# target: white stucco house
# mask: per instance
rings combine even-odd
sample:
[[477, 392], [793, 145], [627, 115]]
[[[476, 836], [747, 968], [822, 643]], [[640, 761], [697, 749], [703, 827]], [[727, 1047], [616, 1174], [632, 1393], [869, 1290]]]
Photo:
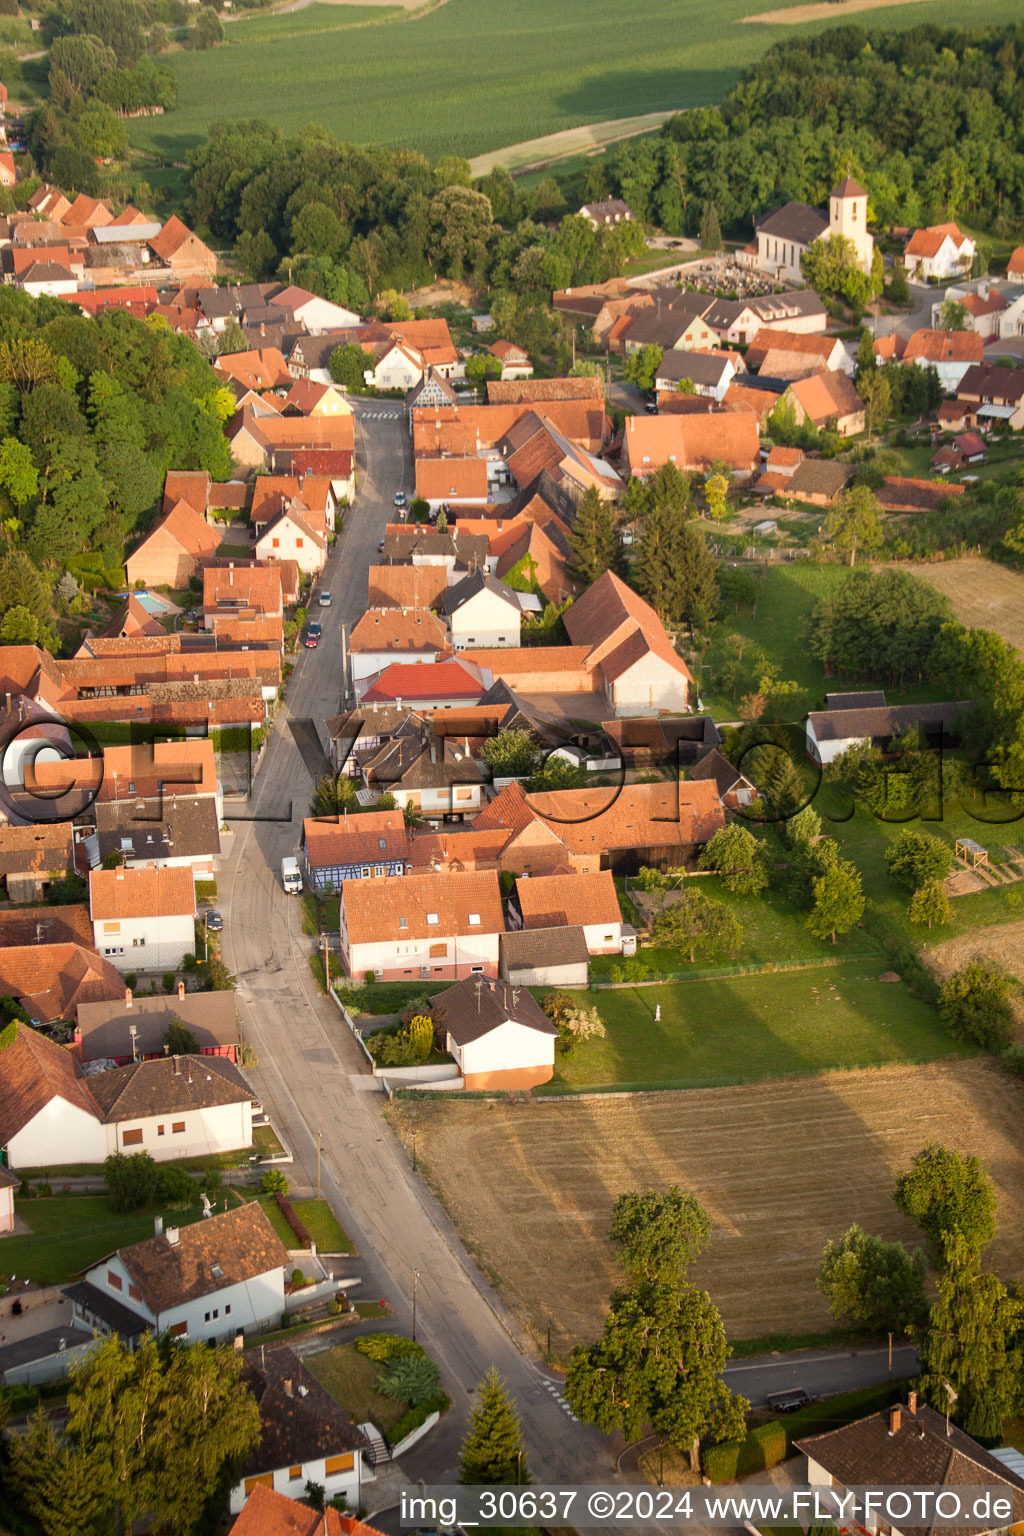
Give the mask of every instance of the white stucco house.
[[444, 591], [437, 606], [446, 623], [452, 647], [456, 650], [519, 647], [522, 610], [517, 594], [497, 577], [486, 571], [475, 571]]
[[589, 955], [621, 953], [622, 943], [622, 919], [612, 871], [604, 870], [591, 873], [572, 873], [520, 877], [508, 905], [509, 929], [547, 929], [573, 925], [582, 925]]
[[294, 560], [304, 575], [316, 577], [323, 569], [327, 555], [327, 539], [303, 517], [304, 507], [297, 497], [268, 524], [254, 546], [256, 560], [267, 562]]
[[372, 370], [367, 370], [364, 375], [366, 383], [382, 390], [408, 390], [419, 384], [424, 375], [425, 365], [422, 354], [416, 349], [405, 343], [395, 342], [377, 362]]
[[466, 1090], [527, 1088], [551, 1080], [557, 1031], [528, 990], [480, 977], [463, 981], [438, 996], [432, 1013], [445, 1037], [446, 1046], [460, 1069]]
[[342, 1494], [353, 1509], [361, 1507], [363, 1485], [375, 1478], [372, 1465], [365, 1455], [370, 1446], [366, 1436], [339, 1407], [293, 1351], [287, 1348], [274, 1348], [248, 1357], [241, 1381], [259, 1403], [261, 1440], [249, 1457], [242, 1476], [230, 1492], [230, 1513], [237, 1514], [248, 1504], [259, 1506], [270, 1491], [297, 1499], [305, 1497], [307, 1481], [323, 1487], [327, 1501]]
[[0, 1141], [9, 1169], [103, 1162], [112, 1153], [145, 1151], [158, 1161], [210, 1156], [251, 1147], [254, 1091], [227, 1057], [198, 1056], [158, 1057], [103, 1071], [84, 1070], [72, 1052], [16, 1020], [0, 1037]]
[[269, 304], [290, 310], [309, 335], [319, 335], [333, 330], [350, 328], [360, 324], [360, 317], [354, 312], [338, 304], [295, 286], [289, 286], [272, 298]]
[[586, 666], [597, 668], [616, 715], [642, 715], [664, 710], [680, 713], [687, 711], [693, 687], [693, 677], [655, 611], [613, 573], [607, 570], [566, 612], [564, 621], [571, 644], [590, 647]]
[[182, 1227], [166, 1226], [157, 1216], [155, 1236], [115, 1251], [85, 1272], [81, 1281], [68, 1288], [78, 1319], [101, 1332], [136, 1338], [147, 1330], [187, 1342], [219, 1342], [278, 1323], [285, 1310], [285, 1286], [290, 1257], [258, 1203], [253, 1201]]
[[120, 972], [177, 970], [186, 954], [194, 953], [196, 905], [194, 878], [190, 867], [94, 869], [90, 873], [89, 899], [95, 946]]
[[807, 751], [811, 759], [826, 766], [854, 747], [874, 745], [884, 749], [893, 739], [909, 731], [917, 731], [929, 739], [942, 741], [956, 732], [958, 719], [973, 708], [971, 700], [965, 700], [909, 705], [887, 705], [883, 690], [826, 695], [827, 710], [808, 713], [805, 727]]
[[951, 222], [915, 230], [905, 246], [904, 263], [910, 279], [921, 281], [949, 279], [969, 273], [976, 253], [976, 244], [971, 238], [963, 234], [955, 223]]
[[455, 980], [474, 975], [497, 976], [499, 937], [505, 925], [497, 870], [483, 872], [441, 871], [343, 882], [340, 901], [340, 944], [342, 961], [347, 974], [385, 980], [406, 979]]

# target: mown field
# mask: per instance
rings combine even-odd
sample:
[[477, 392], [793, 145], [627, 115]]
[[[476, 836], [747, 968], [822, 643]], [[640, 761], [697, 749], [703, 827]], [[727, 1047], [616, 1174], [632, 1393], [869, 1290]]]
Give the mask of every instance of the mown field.
[[[163, 118], [139, 119], [129, 128], [135, 145], [180, 159], [216, 119], [261, 116], [292, 133], [313, 122], [349, 140], [413, 146], [433, 158], [450, 152], [470, 156], [586, 123], [719, 101], [742, 68], [780, 37], [796, 31], [759, 23], [738, 25], [755, 7], [750, 0], [647, 0], [634, 11], [617, 0], [517, 0], [452, 0], [422, 17], [373, 12], [368, 20], [348, 6], [313, 5], [291, 15], [231, 22], [224, 46], [205, 52], [182, 52], [168, 57], [179, 80], [180, 107]], [[948, 20], [948, 8], [936, 0], [909, 5], [895, 4], [870, 12], [871, 26], [911, 25]], [[964, 25], [1017, 18], [1020, 0], [964, 0], [956, 18]], [[802, 30], [821, 31], [827, 19]]]
[[1024, 1117], [1020, 1113], [1020, 1087], [986, 1057], [920, 1066], [834, 1073], [761, 1085], [567, 1101], [428, 1103], [396, 1100], [387, 1112], [405, 1139], [416, 1129], [418, 1157], [472, 1251], [540, 1342], [551, 1321], [553, 1350], [560, 1356], [599, 1333], [609, 1293], [622, 1277], [607, 1232], [613, 1201], [622, 1190], [679, 1184], [702, 1200], [714, 1220], [713, 1242], [692, 1273], [720, 1308], [730, 1335], [740, 1338], [827, 1328], [832, 1320], [814, 1282], [824, 1243], [856, 1221], [872, 1233], [913, 1244], [920, 1236], [892, 1203], [893, 1180], [925, 1142], [936, 1140], [984, 1159], [997, 1191], [997, 1239], [986, 1252], [986, 1263], [1006, 1280], [1024, 1279]]
[[958, 619], [968, 627], [990, 629], [1024, 655], [1024, 575], [982, 558], [944, 561], [914, 565], [908, 568], [918, 577], [949, 598]]

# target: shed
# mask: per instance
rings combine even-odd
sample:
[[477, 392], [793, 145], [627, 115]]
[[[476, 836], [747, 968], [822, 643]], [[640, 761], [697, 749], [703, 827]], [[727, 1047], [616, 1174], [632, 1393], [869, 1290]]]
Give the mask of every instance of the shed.
[[972, 838], [961, 838], [956, 840], [955, 849], [955, 856], [963, 861], [968, 867], [975, 868], [988, 864], [988, 850]]
[[513, 986], [557, 986], [585, 988], [588, 984], [589, 954], [583, 927], [578, 925], [519, 930], [502, 934], [499, 940], [499, 976]]

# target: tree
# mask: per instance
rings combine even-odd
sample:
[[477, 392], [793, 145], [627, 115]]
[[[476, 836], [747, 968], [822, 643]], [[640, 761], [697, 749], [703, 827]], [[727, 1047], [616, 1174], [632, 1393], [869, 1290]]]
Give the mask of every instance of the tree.
[[698, 868], [718, 871], [730, 891], [743, 894], [757, 894], [767, 886], [769, 879], [762, 846], [749, 830], [735, 822], [717, 831], [702, 851], [698, 861]]
[[865, 327], [861, 332], [856, 361], [854, 380], [859, 390], [864, 377], [873, 376], [877, 369], [877, 358], [875, 350], [874, 337], [872, 331]]
[[566, 1377], [565, 1397], [582, 1423], [594, 1423], [606, 1434], [619, 1429], [628, 1441], [639, 1440], [649, 1426], [671, 1446], [688, 1451], [694, 1463], [701, 1437], [716, 1441], [741, 1437], [745, 1431], [744, 1414], [748, 1404], [729, 1390], [720, 1377], [729, 1351], [721, 1318], [706, 1292], [688, 1282], [674, 1279], [646, 1281], [614, 1291], [600, 1341], [574, 1349]]
[[882, 371], [877, 370], [866, 373], [858, 380], [857, 389], [864, 403], [869, 445], [874, 433], [887, 421], [891, 408], [891, 393], [889, 381]]
[[696, 890], [685, 889], [676, 901], [657, 915], [653, 930], [656, 943], [688, 954], [691, 965], [699, 958], [710, 962], [738, 952], [741, 941], [741, 926], [732, 910]]
[[234, 316], [230, 316], [218, 338], [217, 345], [218, 356], [224, 356], [246, 351], [248, 346], [247, 340], [240, 324]]
[[898, 260], [892, 267], [887, 296], [892, 303], [900, 306], [909, 304], [911, 295], [905, 266]]
[[486, 196], [465, 186], [447, 186], [435, 196], [429, 206], [429, 250], [437, 268], [453, 279], [458, 280], [483, 268], [493, 225], [491, 205]]
[[[1024, 1366], [1020, 1342], [1024, 1331], [1024, 1303], [1018, 1294], [1010, 1295], [997, 1276], [979, 1271], [978, 1256], [961, 1234], [950, 1234], [944, 1244], [944, 1272], [938, 1279], [938, 1295], [919, 1345], [921, 1364], [920, 1389], [926, 1401], [940, 1413], [952, 1409], [952, 1417], [969, 1435], [991, 1445], [1002, 1440], [1003, 1420], [1008, 1414], [1019, 1411], [1021, 1374]], [[955, 1400], [948, 1397], [947, 1384], [955, 1394]]]
[[964, 331], [972, 328], [970, 314], [965, 302], [960, 299], [946, 298], [939, 307], [938, 322], [938, 328], [943, 331]]
[[853, 568], [858, 551], [873, 552], [881, 546], [883, 539], [879, 505], [872, 490], [860, 484], [846, 491], [824, 522], [825, 534], [841, 552], [849, 554], [849, 564]]
[[831, 943], [836, 944], [837, 934], [846, 932], [858, 922], [864, 910], [865, 901], [859, 872], [853, 862], [838, 860], [813, 881], [814, 907], [806, 923], [808, 930], [818, 939], [831, 938]]
[[919, 1322], [926, 1313], [925, 1288], [926, 1267], [924, 1256], [918, 1248], [909, 1254], [900, 1242], [888, 1243], [868, 1234], [854, 1223], [839, 1240], [826, 1243], [818, 1278], [818, 1288], [828, 1300], [835, 1318], [858, 1324], [873, 1333], [902, 1333], [908, 1325]]
[[519, 1418], [515, 1407], [494, 1366], [478, 1386], [478, 1403], [471, 1416], [469, 1430], [463, 1442], [460, 1457], [459, 1482], [465, 1485], [525, 1485], [530, 1483]]
[[172, 1056], [195, 1055], [199, 1053], [199, 1047], [195, 1036], [192, 1031], [178, 1019], [171, 1019], [164, 1042], [165, 1054]]
[[952, 905], [940, 880], [928, 880], [915, 891], [910, 901], [908, 915], [911, 923], [917, 925], [926, 925], [930, 929], [936, 924], [941, 926], [952, 923], [954, 918]]
[[702, 212], [700, 230], [700, 240], [701, 248], [707, 252], [716, 252], [722, 249], [722, 240], [718, 214], [714, 202], [709, 201], [704, 204]]
[[123, 1213], [141, 1209], [153, 1199], [157, 1185], [157, 1165], [148, 1153], [126, 1154], [118, 1152], [111, 1155], [104, 1161], [104, 1180], [108, 1196], [116, 1211]]
[[728, 516], [728, 494], [730, 486], [730, 481], [726, 475], [719, 473], [709, 474], [705, 481], [704, 492], [710, 518], [714, 521], [724, 521]]
[[500, 379], [503, 369], [500, 359], [485, 353], [473, 356], [466, 362], [466, 377], [477, 383], [481, 383], [489, 379]]
[[199, 12], [192, 33], [193, 46], [202, 50], [211, 48], [222, 42], [224, 37], [223, 26], [215, 9], [210, 6], [203, 6]]
[[611, 1238], [622, 1245], [622, 1263], [632, 1281], [678, 1281], [710, 1241], [712, 1227], [709, 1215], [695, 1198], [674, 1184], [664, 1193], [652, 1190], [646, 1192], [628, 1191], [618, 1196], [613, 1206], [610, 1230]]
[[930, 881], [941, 881], [948, 875], [953, 861], [953, 851], [948, 843], [932, 835], [904, 827], [890, 844], [885, 853], [886, 868], [894, 880], [913, 891]]
[[595, 487], [591, 486], [586, 491], [579, 504], [569, 537], [571, 574], [581, 585], [589, 587], [608, 569], [614, 568], [619, 553], [611, 504], [601, 498]]
[[333, 350], [328, 360], [328, 369], [333, 380], [347, 388], [358, 391], [365, 387], [364, 373], [374, 370], [375, 362], [373, 354], [352, 342]]
[[344, 772], [334, 775], [325, 775], [318, 780], [310, 804], [310, 816], [334, 818], [345, 811], [352, 811], [358, 808], [357, 794], [355, 781]]
[[653, 344], [646, 344], [636, 352], [626, 355], [623, 366], [623, 376], [626, 381], [647, 392], [653, 390], [657, 372], [663, 357], [663, 349]]
[[990, 962], [972, 961], [951, 976], [941, 988], [939, 1005], [941, 1016], [955, 1039], [975, 1044], [988, 1051], [999, 1051], [1011, 1042], [1014, 1014], [1010, 998], [1010, 979], [1002, 969]]
[[847, 237], [834, 235], [827, 238], [818, 238], [806, 249], [801, 258], [801, 269], [805, 280], [817, 293], [832, 294], [844, 298], [853, 308], [862, 309], [871, 293], [871, 280], [861, 269], [854, 244]]
[[632, 578], [637, 589], [651, 604], [666, 622], [677, 624], [688, 621], [699, 627], [709, 625], [717, 611], [718, 599], [716, 565], [698, 525], [689, 519], [687, 512], [674, 504], [653, 504], [645, 517], [632, 568]]
[[986, 1170], [978, 1157], [958, 1153], [937, 1143], [929, 1143], [917, 1154], [910, 1169], [897, 1178], [893, 1196], [899, 1209], [919, 1226], [929, 1241], [934, 1262], [942, 1264], [944, 1256], [943, 1242], [947, 1236], [954, 1235], [963, 1239], [970, 1253], [977, 1257], [995, 1234], [995, 1195]]
[[408, 1037], [419, 1061], [426, 1062], [434, 1048], [434, 1027], [432, 1017], [422, 1014], [417, 1014], [412, 1017], [407, 1027]]
[[511, 778], [528, 777], [536, 771], [540, 753], [528, 730], [512, 727], [506, 727], [485, 741], [481, 753], [495, 778]]

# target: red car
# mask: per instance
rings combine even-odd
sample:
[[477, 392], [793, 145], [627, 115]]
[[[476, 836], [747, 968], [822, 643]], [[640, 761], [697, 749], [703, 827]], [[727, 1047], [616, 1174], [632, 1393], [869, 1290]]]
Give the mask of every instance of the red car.
[[305, 643], [307, 648], [317, 648], [321, 634], [321, 625], [319, 621], [313, 620], [308, 623]]

